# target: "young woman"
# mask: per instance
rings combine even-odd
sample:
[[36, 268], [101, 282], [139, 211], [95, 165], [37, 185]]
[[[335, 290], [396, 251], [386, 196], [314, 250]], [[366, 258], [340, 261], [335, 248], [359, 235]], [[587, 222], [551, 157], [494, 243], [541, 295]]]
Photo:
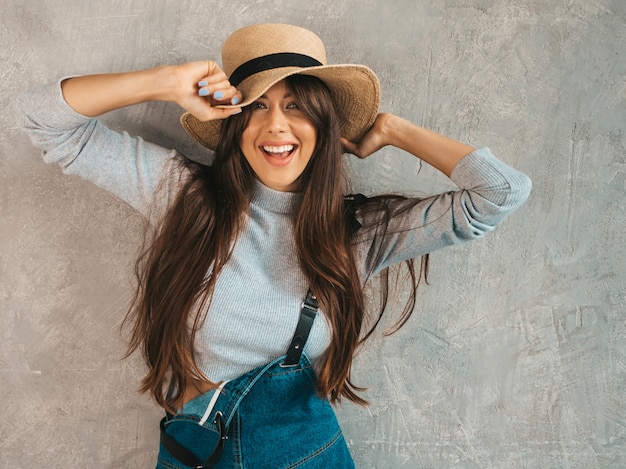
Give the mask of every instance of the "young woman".
[[[366, 325], [364, 284], [396, 263], [407, 261], [415, 291], [421, 273], [414, 272], [413, 260], [442, 247], [482, 237], [525, 201], [530, 191], [530, 179], [496, 159], [487, 148], [479, 150], [424, 129], [392, 114], [378, 114], [379, 84], [374, 72], [362, 65], [327, 65], [322, 41], [309, 31], [286, 24], [251, 25], [230, 35], [222, 51], [224, 71], [214, 62], [205, 61], [128, 73], [73, 77], [23, 94], [18, 101], [20, 121], [48, 162], [60, 163], [66, 173], [81, 175], [126, 201], [149, 219], [152, 227], [137, 266], [138, 285], [128, 319], [132, 326], [130, 351], [141, 349], [149, 368], [141, 386], [168, 412], [161, 424], [162, 438], [157, 467], [353, 467], [353, 463], [330, 404], [345, 398], [358, 403], [365, 403], [349, 376], [355, 349], [371, 331]], [[386, 145], [396, 145], [450, 176], [460, 190], [418, 200], [392, 196], [372, 198], [346, 195], [341, 155], [345, 150], [363, 159]], [[210, 167], [195, 163], [175, 152], [105, 128], [95, 117], [108, 111], [149, 100], [174, 101], [186, 110], [180, 122], [193, 137], [215, 153]], [[397, 324], [405, 324], [414, 303], [414, 297]]]

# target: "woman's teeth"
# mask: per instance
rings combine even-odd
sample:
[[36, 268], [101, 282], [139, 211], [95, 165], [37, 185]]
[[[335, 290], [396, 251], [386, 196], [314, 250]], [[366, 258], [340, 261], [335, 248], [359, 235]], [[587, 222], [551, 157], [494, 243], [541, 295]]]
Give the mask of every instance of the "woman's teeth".
[[280, 146], [262, 146], [262, 148], [266, 153], [271, 154], [277, 156], [292, 152], [294, 149], [294, 145], [282, 145]]

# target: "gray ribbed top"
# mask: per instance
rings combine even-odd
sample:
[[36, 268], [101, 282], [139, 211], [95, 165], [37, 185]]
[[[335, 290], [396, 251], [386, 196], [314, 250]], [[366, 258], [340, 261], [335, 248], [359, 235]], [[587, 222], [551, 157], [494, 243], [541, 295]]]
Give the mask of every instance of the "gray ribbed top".
[[[245, 230], [235, 244], [233, 256], [219, 277], [210, 310], [196, 342], [198, 364], [211, 380], [217, 381], [236, 377], [285, 353], [294, 331], [308, 285], [298, 266], [292, 231], [291, 213], [296, 194], [275, 191], [257, 182]], [[131, 136], [114, 132], [96, 120], [78, 114], [66, 105], [57, 82], [25, 92], [17, 100], [18, 121], [36, 146], [42, 149], [45, 162], [59, 164], [67, 174], [76, 174], [115, 194], [145, 215], [153, 206], [160, 214], [174, 197], [185, 174], [178, 162], [181, 157], [175, 150], [166, 149]], [[382, 246], [382, 256], [373, 256], [376, 248], [366, 234], [357, 235], [354, 246], [362, 279], [392, 264], [444, 247], [482, 237], [522, 204], [529, 195], [531, 184], [528, 177], [496, 159], [486, 147], [469, 154], [455, 168], [451, 178], [460, 190], [427, 198], [401, 217], [394, 219]], [[323, 315], [319, 314], [304, 351], [315, 362], [322, 355], [329, 342], [329, 327]]]

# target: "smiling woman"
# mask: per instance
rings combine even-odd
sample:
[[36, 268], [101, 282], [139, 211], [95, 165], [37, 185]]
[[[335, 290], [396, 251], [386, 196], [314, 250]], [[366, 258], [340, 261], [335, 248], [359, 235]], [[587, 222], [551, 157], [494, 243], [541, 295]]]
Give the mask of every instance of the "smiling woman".
[[[482, 237], [524, 203], [530, 191], [530, 179], [495, 158], [487, 148], [477, 149], [417, 126], [393, 114], [378, 114], [379, 84], [375, 74], [364, 65], [327, 65], [323, 43], [314, 33], [291, 25], [268, 24], [248, 26], [230, 35], [222, 51], [224, 70], [211, 60], [125, 73], [73, 77], [24, 93], [18, 101], [20, 123], [43, 152], [45, 161], [59, 163], [66, 173], [79, 174], [128, 202], [153, 222], [136, 267], [137, 288], [126, 322], [131, 328], [130, 352], [141, 350], [148, 368], [140, 388], [165, 409], [157, 467], [254, 467], [349, 468], [355, 466], [331, 406], [342, 398], [361, 404], [366, 402], [349, 376], [356, 349], [373, 332], [366, 327], [365, 283], [380, 274], [384, 284], [388, 267], [405, 261], [409, 267], [412, 296], [397, 325], [405, 325], [415, 303], [415, 291], [423, 272], [416, 272], [413, 261], [437, 249]], [[419, 200], [390, 195], [373, 198], [346, 195], [342, 153], [349, 152], [363, 159], [386, 145], [396, 146], [439, 169], [461, 189]], [[210, 166], [198, 164], [173, 151], [110, 130], [94, 117], [108, 111], [149, 100], [175, 101], [186, 110], [180, 121], [191, 136], [216, 153]], [[375, 328], [384, 307], [372, 319]]]

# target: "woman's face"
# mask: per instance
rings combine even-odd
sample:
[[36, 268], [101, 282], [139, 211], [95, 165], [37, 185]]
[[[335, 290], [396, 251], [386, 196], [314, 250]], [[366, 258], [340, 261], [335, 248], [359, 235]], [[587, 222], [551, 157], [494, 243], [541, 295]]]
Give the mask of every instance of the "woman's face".
[[279, 191], [296, 191], [298, 187], [298, 179], [308, 164], [315, 148], [317, 131], [310, 119], [301, 109], [283, 80], [272, 87], [255, 102], [251, 104], [251, 112], [249, 122], [242, 135], [240, 144], [243, 154], [259, 180], [266, 186]]

